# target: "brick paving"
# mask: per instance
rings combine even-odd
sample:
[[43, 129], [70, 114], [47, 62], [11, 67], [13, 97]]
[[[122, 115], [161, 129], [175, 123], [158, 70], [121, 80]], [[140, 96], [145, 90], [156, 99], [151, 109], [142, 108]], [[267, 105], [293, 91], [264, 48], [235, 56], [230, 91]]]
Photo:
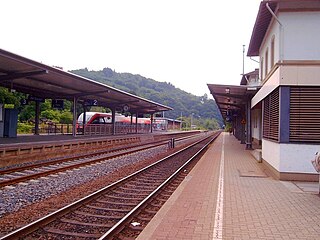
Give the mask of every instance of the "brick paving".
[[[219, 239], [320, 239], [320, 198], [318, 194], [304, 192], [291, 182], [282, 182], [267, 176], [264, 171], [263, 165], [258, 163], [247, 150], [244, 150], [245, 146], [240, 144], [233, 136], [223, 133], [212, 145], [181, 185], [140, 235], [137, 239], [178, 239], [194, 239], [198, 240]], [[218, 193], [219, 172], [222, 150], [224, 150], [223, 214], [218, 218], [222, 220], [222, 230], [220, 235], [215, 233], [217, 199]]]

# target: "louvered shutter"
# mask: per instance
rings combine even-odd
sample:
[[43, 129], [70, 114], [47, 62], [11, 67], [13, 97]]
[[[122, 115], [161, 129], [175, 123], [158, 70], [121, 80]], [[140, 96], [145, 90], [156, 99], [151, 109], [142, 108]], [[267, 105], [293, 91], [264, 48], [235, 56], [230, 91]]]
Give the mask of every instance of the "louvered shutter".
[[290, 90], [290, 142], [320, 142], [320, 87], [291, 87]]
[[279, 141], [279, 88], [277, 88], [263, 100], [263, 138], [276, 141]]

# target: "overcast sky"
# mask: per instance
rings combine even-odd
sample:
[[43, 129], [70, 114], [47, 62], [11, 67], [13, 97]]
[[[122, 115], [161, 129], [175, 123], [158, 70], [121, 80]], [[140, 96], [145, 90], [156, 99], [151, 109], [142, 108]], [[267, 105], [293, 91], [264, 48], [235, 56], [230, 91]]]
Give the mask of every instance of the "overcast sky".
[[[118, 72], [127, 72], [144, 76], [158, 81], [169, 82], [179, 88], [195, 95], [201, 96], [206, 93], [210, 95], [206, 83], [239, 85], [241, 78], [243, 45], [246, 45], [246, 53], [257, 14], [260, 0], [250, 0], [246, 1], [232, 0], [225, 1], [205, 0], [95, 0], [88, 1], [80, 0], [60, 0], [50, 1], [32, 0], [24, 1], [11, 0], [0, 2], [1, 13], [0, 17], [1, 27], [0, 48], [49, 65], [61, 66], [66, 70], [72, 70], [86, 67], [90, 70], [101, 70], [106, 66]], [[246, 57], [245, 62], [245, 73], [258, 68], [258, 64]]]

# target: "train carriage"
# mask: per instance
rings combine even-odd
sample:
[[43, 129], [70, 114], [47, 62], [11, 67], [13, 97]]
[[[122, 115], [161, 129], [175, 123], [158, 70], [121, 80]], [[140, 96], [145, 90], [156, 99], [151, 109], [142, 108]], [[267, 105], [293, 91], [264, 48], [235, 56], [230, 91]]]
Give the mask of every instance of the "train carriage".
[[[78, 133], [82, 133], [91, 135], [94, 134], [112, 134], [112, 113], [90, 112], [86, 112], [86, 120], [84, 125], [83, 122], [83, 113], [80, 114], [77, 121], [77, 129]], [[150, 118], [138, 118], [138, 123], [136, 127], [136, 117], [132, 117], [132, 121], [130, 116], [125, 116], [121, 114], [116, 114], [115, 119], [115, 127], [116, 133], [133, 133], [137, 131], [140, 132], [146, 132], [150, 130], [151, 122]]]

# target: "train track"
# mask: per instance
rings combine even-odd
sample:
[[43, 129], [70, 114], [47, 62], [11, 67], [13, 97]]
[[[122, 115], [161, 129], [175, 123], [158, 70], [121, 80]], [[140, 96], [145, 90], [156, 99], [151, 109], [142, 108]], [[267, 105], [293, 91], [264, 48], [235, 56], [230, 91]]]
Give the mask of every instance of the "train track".
[[108, 186], [55, 212], [13, 232], [0, 239], [18, 239], [18, 238], [31, 239], [117, 239], [117, 235], [121, 230], [126, 229], [126, 225], [132, 225], [132, 219], [156, 196], [162, 191], [162, 196], [168, 197], [167, 192], [163, 188], [173, 181], [179, 173], [183, 172], [188, 164], [198, 155], [220, 134], [216, 132], [215, 136], [211, 136], [196, 142], [175, 153]]
[[[125, 147], [120, 147], [103, 151], [100, 151], [93, 153], [53, 160], [51, 161], [41, 163], [31, 164], [21, 167], [2, 170], [0, 172], [0, 187], [11, 185], [46, 176], [82, 167], [100, 162], [105, 161], [109, 159], [121, 156], [131, 154], [153, 148], [163, 145], [168, 144], [168, 140], [164, 140], [155, 142], [141, 145], [130, 145]], [[181, 141], [189, 139], [195, 137], [193, 136], [189, 137], [184, 137], [176, 139], [175, 141]]]

